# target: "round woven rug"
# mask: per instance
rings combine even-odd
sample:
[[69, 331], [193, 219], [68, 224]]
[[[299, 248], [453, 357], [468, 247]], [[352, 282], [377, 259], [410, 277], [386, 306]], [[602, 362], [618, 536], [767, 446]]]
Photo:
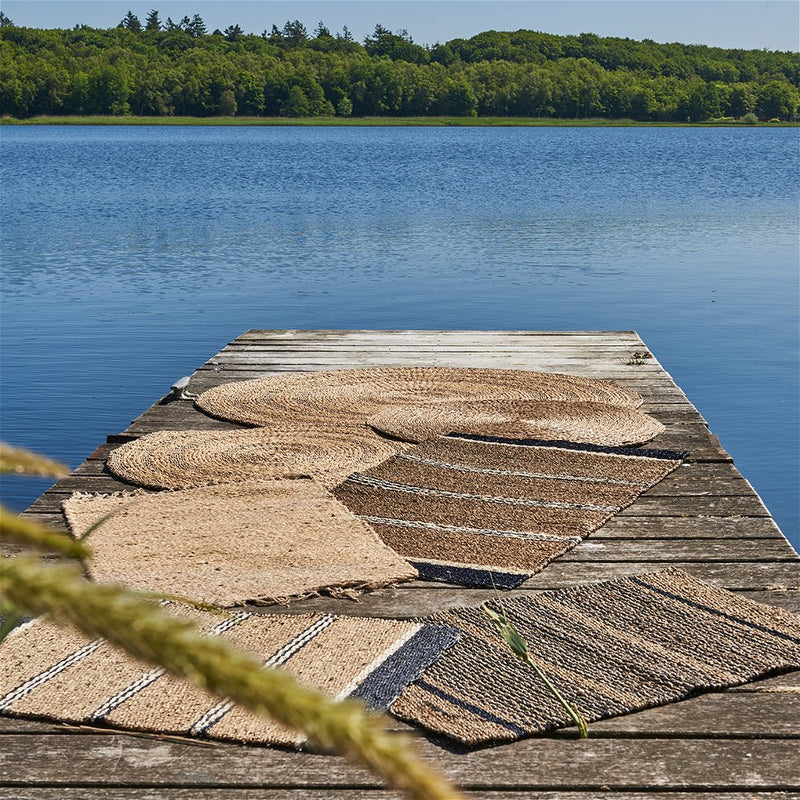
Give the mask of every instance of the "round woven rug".
[[342, 428], [336, 431], [298, 428], [284, 431], [265, 429], [226, 431], [169, 431], [153, 433], [123, 445], [111, 453], [106, 466], [118, 477], [133, 484], [150, 488], [182, 489], [214, 484], [237, 482], [247, 479], [310, 475], [327, 487], [332, 487], [354, 472], [374, 466], [402, 449], [402, 443], [385, 440], [363, 425], [359, 428]]
[[319, 425], [326, 429], [335, 429], [336, 424], [358, 424], [387, 406], [466, 400], [513, 400], [579, 402], [599, 402], [622, 407], [637, 408], [643, 402], [638, 393], [610, 382], [552, 373], [510, 370], [430, 367], [400, 367], [298, 373], [225, 384], [205, 392], [195, 402], [199, 408], [215, 417], [256, 426]]
[[494, 435], [522, 438], [560, 440], [609, 446], [640, 444], [649, 440], [664, 431], [664, 425], [637, 409], [592, 402], [545, 402], [509, 400], [463, 401], [430, 404], [425, 406], [413, 405], [394, 406], [383, 409], [368, 419], [368, 424], [381, 433], [409, 442], [419, 442], [434, 436], [455, 432], [483, 435]]

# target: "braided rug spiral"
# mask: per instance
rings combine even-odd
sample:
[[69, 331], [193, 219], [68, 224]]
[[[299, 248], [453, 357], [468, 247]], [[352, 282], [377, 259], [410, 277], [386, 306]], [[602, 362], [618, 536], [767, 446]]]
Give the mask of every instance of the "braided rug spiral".
[[593, 402], [541, 402], [522, 400], [443, 402], [424, 406], [414, 405], [393, 406], [383, 409], [368, 419], [368, 424], [381, 433], [406, 441], [417, 442], [454, 431], [480, 435], [500, 435], [508, 437], [562, 440], [608, 446], [639, 444], [653, 438], [664, 431], [664, 426], [656, 420], [636, 409]]
[[280, 430], [263, 428], [231, 431], [168, 431], [152, 433], [125, 444], [112, 452], [107, 463], [111, 472], [128, 483], [157, 489], [183, 489], [212, 484], [237, 482], [249, 479], [306, 475], [310, 475], [329, 488], [344, 480], [350, 473], [376, 465], [405, 447], [401, 444], [384, 439], [363, 426], [331, 430], [320, 427]]
[[552, 373], [511, 370], [433, 367], [397, 367], [297, 373], [225, 384], [204, 392], [196, 401], [197, 406], [210, 415], [227, 420], [256, 426], [319, 425], [330, 430], [341, 424], [362, 424], [366, 418], [389, 406], [468, 400], [509, 400], [583, 402], [596, 402], [637, 409], [643, 400], [636, 392], [610, 382]]

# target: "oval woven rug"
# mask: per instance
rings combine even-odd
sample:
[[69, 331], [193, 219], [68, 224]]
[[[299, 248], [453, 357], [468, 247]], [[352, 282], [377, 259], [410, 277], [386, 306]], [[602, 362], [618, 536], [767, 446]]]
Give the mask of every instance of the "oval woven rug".
[[109, 470], [123, 480], [136, 485], [151, 488], [183, 489], [212, 484], [229, 483], [252, 479], [309, 474], [327, 487], [333, 487], [353, 472], [374, 466], [405, 447], [400, 443], [386, 440], [363, 425], [351, 428], [343, 427], [333, 431], [320, 428], [298, 428], [279, 430], [265, 428], [231, 431], [166, 431], [153, 433], [123, 445], [112, 452], [107, 462]]
[[328, 430], [337, 423], [362, 423], [368, 417], [388, 406], [461, 400], [505, 400], [601, 402], [617, 406], [638, 408], [643, 400], [636, 392], [610, 382], [552, 373], [512, 370], [430, 367], [398, 367], [297, 373], [224, 384], [204, 392], [196, 401], [197, 407], [214, 417], [257, 426], [280, 426], [304, 424], [319, 424]]
[[385, 408], [367, 420], [368, 424], [379, 432], [404, 441], [419, 442], [432, 437], [456, 431], [471, 434], [570, 441], [609, 446], [639, 444], [648, 441], [664, 431], [664, 426], [658, 421], [636, 409], [602, 403], [575, 401], [568, 402], [558, 401], [542, 402], [522, 400], [436, 402], [429, 405], [404, 405]]

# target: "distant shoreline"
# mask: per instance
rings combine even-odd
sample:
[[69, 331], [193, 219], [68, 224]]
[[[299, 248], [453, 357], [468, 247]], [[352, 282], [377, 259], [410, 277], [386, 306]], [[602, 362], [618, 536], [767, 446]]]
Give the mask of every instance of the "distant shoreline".
[[588, 118], [584, 119], [504, 117], [277, 117], [257, 117], [119, 116], [93, 116], [42, 116], [20, 119], [9, 117], [0, 117], [0, 125], [44, 125], [157, 126], [281, 126], [404, 127], [799, 127], [799, 122], [762, 122], [750, 124], [734, 120], [709, 120], [701, 122], [649, 121], [638, 121], [627, 119]]

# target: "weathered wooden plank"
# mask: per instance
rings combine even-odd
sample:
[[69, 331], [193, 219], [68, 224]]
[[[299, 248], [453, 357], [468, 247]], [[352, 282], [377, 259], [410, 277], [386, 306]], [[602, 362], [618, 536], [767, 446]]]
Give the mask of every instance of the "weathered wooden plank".
[[[776, 691], [770, 692], [743, 691], [739, 692], [714, 692], [672, 704], [593, 723], [590, 727], [591, 738], [629, 738], [633, 736], [667, 738], [800, 738], [800, 694]], [[31, 734], [59, 734], [92, 735], [100, 732], [96, 728], [66, 725], [9, 717], [0, 717], [0, 736]], [[550, 733], [549, 738], [574, 738], [574, 732], [566, 730]], [[389, 728], [407, 731], [410, 727], [397, 720], [390, 720]], [[800, 672], [796, 672], [794, 680], [800, 679]]]
[[[467, 348], [476, 348], [491, 351], [508, 349], [532, 352], [568, 353], [577, 354], [598, 351], [614, 352], [620, 350], [628, 352], [632, 346], [638, 344], [636, 340], [611, 337], [538, 337], [495, 337], [489, 338], [457, 336], [453, 335], [436, 337], [424, 336], [418, 337], [413, 350], [463, 350]], [[308, 340], [303, 338], [287, 339], [253, 339], [245, 336], [237, 338], [223, 347], [221, 352], [225, 352], [246, 349], [256, 351], [276, 349], [335, 349], [372, 348], [408, 346], [408, 341], [399, 342], [397, 338], [391, 335], [381, 338], [363, 336], [357, 340], [349, 339]], [[656, 360], [651, 353], [649, 360]], [[644, 345], [639, 345], [640, 352]]]
[[[526, 789], [522, 791], [493, 791], [481, 789], [479, 793], [467, 793], [472, 797], [484, 800], [578, 800], [797, 800], [797, 796], [786, 792], [699, 792], [622, 792], [590, 790], [586, 791], [543, 791]], [[0, 800], [198, 800], [197, 790], [168, 787], [125, 788], [107, 787], [38, 787], [34, 789], [16, 787], [12, 789], [0, 789]], [[407, 796], [389, 790], [340, 788], [332, 789], [270, 789], [267, 794], [263, 789], [215, 788], [213, 792], [213, 800], [402, 800]]]
[[620, 512], [620, 516], [733, 516], [768, 517], [769, 513], [757, 495], [725, 497], [699, 495], [688, 497], [664, 497], [643, 495], [632, 505]]
[[786, 540], [725, 540], [721, 541], [704, 539], [639, 541], [618, 539], [601, 541], [590, 538], [559, 558], [565, 562], [592, 562], [649, 560], [667, 563], [690, 560], [697, 562], [761, 561], [765, 562], [796, 561], [797, 555]]
[[663, 538], [668, 539], [683, 538], [736, 539], [786, 539], [771, 518], [757, 517], [637, 517], [632, 516], [616, 516], [592, 535], [592, 539], [619, 538], [635, 538], [646, 539]]
[[372, 337], [388, 340], [393, 337], [418, 341], [428, 338], [442, 339], [453, 338], [462, 338], [492, 340], [507, 338], [512, 339], [536, 340], [540, 338], [555, 338], [560, 341], [576, 339], [592, 339], [621, 341], [626, 340], [643, 343], [635, 330], [612, 331], [608, 330], [586, 331], [500, 330], [426, 329], [271, 329], [251, 329], [238, 336], [235, 341], [266, 339], [271, 341], [307, 339], [314, 340], [350, 340]]
[[[478, 359], [457, 363], [452, 359], [440, 360], [407, 358], [394, 360], [386, 359], [372, 363], [367, 359], [343, 356], [336, 360], [319, 358], [314, 361], [289, 359], [274, 359], [257, 362], [210, 361], [195, 371], [195, 377], [204, 372], [227, 373], [231, 375], [230, 380], [240, 380], [290, 372], [321, 372], [370, 366], [451, 366], [472, 367], [487, 366], [512, 369], [533, 369], [536, 365], [540, 371], [557, 371], [544, 369], [545, 365], [538, 362], [507, 362], [503, 359], [493, 359], [489, 362]], [[559, 372], [582, 377], [604, 379], [635, 387], [643, 394], [660, 393], [685, 400], [686, 396], [663, 371], [617, 365], [616, 368], [601, 364], [594, 366], [575, 365]]]
[[[449, 586], [414, 583], [391, 589], [384, 589], [362, 595], [357, 602], [339, 598], [321, 597], [312, 598], [287, 606], [267, 607], [259, 610], [263, 613], [306, 613], [310, 611], [343, 615], [395, 618], [415, 618], [462, 606], [477, 606], [496, 597], [497, 593], [491, 590], [454, 588]], [[739, 591], [745, 597], [800, 613], [800, 592], [796, 590], [784, 591]], [[549, 589], [526, 589], [522, 588], [502, 596], [537, 595]]]
[[[378, 367], [395, 365], [418, 366], [477, 367], [487, 364], [487, 356], [479, 352], [415, 352], [411, 354], [394, 354], [383, 351], [368, 352], [361, 350], [353, 352], [331, 351], [296, 351], [276, 353], [227, 352], [206, 362], [206, 366], [223, 365], [227, 368], [257, 369], [279, 364], [295, 366], [302, 371], [307, 366], [328, 365], [332, 368], [347, 369], [349, 365], [363, 367]], [[491, 363], [494, 368], [570, 373], [578, 370], [586, 377], [600, 376], [611, 379], [623, 378], [640, 380], [664, 375], [663, 370], [656, 363], [630, 364], [625, 362], [629, 357], [621, 355], [614, 358], [571, 358], [538, 356], [534, 358], [522, 353], [506, 353], [492, 354]]]
[[[414, 583], [391, 589], [382, 589], [361, 596], [357, 602], [327, 597], [310, 598], [298, 604], [260, 609], [265, 613], [303, 613], [314, 611], [344, 615], [354, 615], [396, 618], [415, 618], [462, 606], [477, 606], [498, 596], [494, 590], [453, 588], [442, 584], [437, 585]], [[756, 601], [784, 608], [800, 614], [800, 590], [782, 590], [760, 591], [740, 590], [736, 592]], [[536, 595], [549, 590], [539, 588], [527, 589], [523, 588], [506, 593], [502, 596]]]
[[645, 387], [669, 389], [675, 394], [683, 394], [668, 374], [655, 364], [644, 363], [640, 365], [621, 359], [579, 361], [575, 360], [537, 360], [521, 357], [482, 358], [479, 354], [453, 356], [441, 355], [414, 356], [407, 358], [387, 355], [382, 358], [376, 353], [368, 357], [358, 350], [351, 353], [336, 353], [302, 356], [293, 352], [260, 357], [212, 358], [198, 367], [197, 372], [229, 372], [233, 375], [245, 375], [249, 372], [261, 375], [265, 372], [284, 373], [288, 370], [302, 372], [321, 372], [344, 369], [362, 369], [366, 367], [387, 367], [432, 366], [474, 368], [488, 367], [523, 371], [554, 372], [641, 385]]
[[[535, 343], [520, 341], [489, 342], [441, 341], [424, 340], [413, 347], [414, 354], [453, 354], [457, 355], [477, 353], [490, 358], [496, 353], [543, 359], [585, 361], [600, 360], [636, 362], [625, 365], [645, 367], [661, 363], [651, 353], [649, 357], [641, 357], [642, 350], [632, 346], [627, 342], [604, 342], [596, 341], [570, 344], [564, 342], [540, 340]], [[366, 340], [357, 344], [352, 342], [336, 341], [317, 343], [304, 341], [294, 342], [247, 342], [235, 341], [221, 349], [215, 357], [222, 359], [241, 355], [264, 356], [287, 353], [311, 354], [316, 353], [331, 353], [348, 354], [353, 352], [394, 354], [402, 349], [409, 350], [408, 343], [383, 342]]]
[[[435, 762], [448, 777], [470, 789], [530, 788], [535, 789], [571, 788], [636, 789], [643, 787], [682, 790], [693, 788], [723, 791], [729, 789], [800, 790], [796, 740], [713, 739], [595, 739], [566, 741], [541, 737], [469, 753], [447, 752], [421, 738], [418, 746], [424, 758]], [[90, 735], [77, 737], [58, 735], [7, 735], [0, 753], [0, 786], [67, 785], [97, 786], [112, 782], [117, 786], [190, 786], [210, 788], [219, 785], [249, 787], [377, 787], [375, 777], [333, 756], [221, 745], [213, 748], [198, 748], [172, 741], [153, 742], [121, 735]]]
[[[800, 589], [800, 567], [796, 560], [784, 562], [712, 562], [678, 561], [672, 562], [672, 566], [686, 571], [700, 578], [732, 590]], [[636, 562], [567, 562], [562, 559], [556, 559], [544, 570], [525, 582], [525, 588], [562, 588], [581, 583], [590, 583], [662, 569], [665, 563], [647, 560]]]

